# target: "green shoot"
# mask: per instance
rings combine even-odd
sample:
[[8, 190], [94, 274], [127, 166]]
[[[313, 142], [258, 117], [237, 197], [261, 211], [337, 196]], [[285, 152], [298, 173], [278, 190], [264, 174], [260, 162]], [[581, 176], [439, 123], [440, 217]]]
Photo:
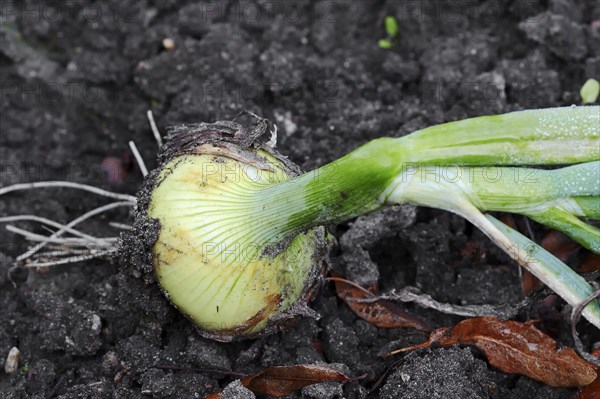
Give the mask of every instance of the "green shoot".
[[379, 47], [385, 49], [390, 49], [393, 47], [393, 43], [388, 39], [380, 39], [378, 42]]
[[600, 92], [600, 84], [597, 80], [592, 78], [587, 80], [582, 86], [580, 91], [580, 95], [582, 100], [582, 104], [590, 104], [596, 102], [599, 96]]
[[398, 24], [396, 18], [392, 16], [387, 16], [385, 19], [385, 27], [387, 35], [391, 38], [395, 38], [397, 36], [398, 32]]
[[391, 16], [386, 16], [384, 23], [387, 36], [387, 38], [383, 38], [378, 41], [379, 47], [385, 49], [391, 49], [394, 45], [394, 40], [398, 34], [398, 23], [395, 17]]

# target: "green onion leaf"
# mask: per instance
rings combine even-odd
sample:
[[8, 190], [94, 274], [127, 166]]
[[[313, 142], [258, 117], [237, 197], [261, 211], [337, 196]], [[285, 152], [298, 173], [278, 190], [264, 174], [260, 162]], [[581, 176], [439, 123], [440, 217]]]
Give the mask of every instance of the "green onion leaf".
[[[496, 229], [508, 239], [512, 248], [508, 251], [522, 265], [563, 298], [568, 303], [574, 308], [595, 291], [586, 280], [546, 250], [518, 232], [491, 216], [486, 214], [487, 219], [494, 225]], [[600, 308], [597, 301], [592, 301], [582, 312], [585, 318], [600, 329]]]

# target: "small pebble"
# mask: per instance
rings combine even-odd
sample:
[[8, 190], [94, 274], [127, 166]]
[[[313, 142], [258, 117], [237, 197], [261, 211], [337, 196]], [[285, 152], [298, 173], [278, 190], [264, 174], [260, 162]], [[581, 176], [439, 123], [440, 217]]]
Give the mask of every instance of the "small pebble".
[[17, 347], [12, 347], [8, 354], [5, 364], [5, 365], [4, 369], [6, 374], [11, 374], [17, 371], [19, 367], [19, 363], [20, 355], [21, 353]]
[[173, 39], [169, 38], [166, 38], [162, 40], [162, 42], [163, 48], [168, 51], [169, 51], [175, 48], [175, 42]]

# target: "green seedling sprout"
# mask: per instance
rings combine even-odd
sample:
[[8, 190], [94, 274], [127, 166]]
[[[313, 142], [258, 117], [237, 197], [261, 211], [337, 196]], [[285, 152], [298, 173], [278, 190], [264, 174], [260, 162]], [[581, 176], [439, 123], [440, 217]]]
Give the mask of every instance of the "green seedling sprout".
[[387, 38], [380, 39], [378, 42], [379, 47], [385, 49], [391, 49], [394, 45], [394, 40], [398, 34], [398, 23], [395, 17], [391, 16], [386, 16], [384, 23], [386, 32], [387, 34]]
[[397, 36], [398, 32], [398, 24], [396, 18], [392, 16], [387, 16], [385, 19], [385, 24], [386, 32], [390, 38], [394, 38]]
[[600, 91], [600, 83], [595, 79], [591, 78], [586, 81], [581, 88], [580, 95], [582, 100], [582, 104], [588, 104], [595, 103], [599, 97]]
[[[340, 222], [393, 204], [410, 203], [451, 211], [469, 220], [510, 256], [575, 308], [594, 291], [588, 282], [548, 252], [488, 214], [493, 211], [521, 214], [561, 231], [594, 253], [600, 253], [600, 230], [585, 221], [600, 219], [600, 106], [530, 110], [469, 119], [430, 127], [400, 138], [378, 138], [329, 164], [305, 174], [261, 139], [269, 124], [261, 118], [250, 132], [232, 121], [177, 127], [161, 150], [159, 167], [148, 175], [136, 201], [116, 194], [95, 192], [118, 200], [113, 207], [136, 203], [136, 220], [133, 227], [118, 244], [123, 257], [154, 278], [174, 305], [197, 325], [204, 336], [224, 341], [252, 337], [275, 331], [293, 317], [312, 313], [306, 305], [320, 282], [328, 243], [323, 225]], [[66, 241], [53, 234], [52, 239], [62, 245], [86, 243], [87, 250], [114, 251], [114, 243], [106, 239], [91, 240], [75, 230], [76, 238]], [[585, 307], [581, 315], [600, 329], [600, 308], [595, 300]], [[73, 222], [59, 228], [61, 234], [75, 226]], [[0, 190], [0, 195], [16, 189], [10, 186]], [[33, 257], [31, 251], [21, 261]]]

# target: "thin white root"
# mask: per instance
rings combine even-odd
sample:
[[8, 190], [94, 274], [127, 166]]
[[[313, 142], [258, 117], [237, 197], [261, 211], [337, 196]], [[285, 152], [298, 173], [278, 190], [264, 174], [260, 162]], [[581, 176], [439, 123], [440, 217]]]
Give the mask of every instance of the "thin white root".
[[109, 222], [108, 224], [112, 227], [117, 228], [123, 230], [131, 230], [133, 227], [130, 225], [122, 223], [114, 222]]
[[7, 230], [24, 237], [31, 241], [45, 242], [50, 243], [69, 245], [71, 244], [80, 246], [90, 244], [96, 246], [106, 246], [111, 245], [118, 241], [118, 237], [93, 238], [70, 237], [56, 238], [50, 237], [34, 233], [8, 224], [5, 229]]
[[64, 228], [66, 232], [71, 234], [82, 238], [86, 238], [90, 240], [97, 240], [97, 238], [90, 235], [84, 233], [78, 230], [68, 227], [65, 225], [46, 218], [33, 215], [16, 215], [12, 216], [0, 217], [0, 223], [12, 222], [19, 221], [30, 221], [37, 222], [51, 226], [57, 228]]
[[89, 235], [67, 226], [49, 219], [33, 215], [17, 215], [0, 218], [0, 222], [25, 221], [30, 221], [42, 223], [57, 228], [62, 228], [67, 232], [78, 238], [51, 238], [47, 236], [36, 234], [26, 230], [10, 225], [5, 226], [7, 230], [24, 237], [30, 241], [48, 242], [51, 246], [58, 244], [58, 250], [51, 250], [33, 255], [23, 267], [35, 267], [50, 266], [75, 262], [104, 256], [116, 251], [115, 245], [118, 241], [118, 237], [112, 237], [100, 238]]
[[101, 251], [99, 250], [89, 250], [89, 253], [85, 255], [80, 255], [56, 260], [42, 261], [41, 262], [35, 261], [30, 262], [24, 265], [24, 267], [29, 268], [45, 267], [73, 263], [98, 258], [111, 255], [117, 252], [116, 248]]
[[92, 186], [84, 184], [64, 181], [48, 181], [44, 182], [23, 183], [11, 185], [6, 187], [0, 188], [0, 196], [15, 191], [39, 188], [61, 187], [78, 189], [94, 193], [106, 197], [129, 202], [131, 204], [135, 204], [137, 201], [136, 197], [130, 195], [115, 193]]
[[[115, 199], [120, 201], [102, 206], [87, 212], [65, 225], [44, 217], [33, 215], [17, 215], [0, 217], [0, 223], [23, 221], [36, 222], [41, 223], [43, 228], [51, 232], [49, 236], [38, 234], [10, 225], [5, 226], [7, 230], [19, 235], [30, 241], [37, 241], [37, 244], [16, 258], [15, 264], [9, 271], [9, 280], [16, 286], [10, 277], [11, 272], [19, 267], [34, 267], [51, 266], [76, 262], [113, 255], [118, 251], [117, 243], [118, 237], [95, 237], [72, 228], [78, 224], [98, 214], [119, 207], [128, 207], [133, 208], [137, 202], [136, 197], [130, 195], [111, 192], [97, 187], [84, 184], [65, 181], [48, 181], [44, 182], [22, 183], [0, 188], [0, 196], [15, 191], [43, 188], [72, 188], [85, 191], [109, 198]], [[129, 144], [143, 174], [147, 175], [147, 169], [134, 143]], [[120, 229], [132, 228], [124, 224], [117, 224]], [[46, 245], [50, 246], [50, 250], [40, 252]], [[70, 234], [75, 237], [60, 237], [65, 233]], [[58, 229], [57, 231], [52, 231], [46, 225]]]
[[278, 134], [277, 136], [278, 130], [277, 125], [273, 124], [273, 128], [270, 130], [271, 136], [269, 141], [265, 143], [267, 144], [266, 145], [272, 147], [270, 148], [275, 148], [277, 144], [277, 140]]
[[[48, 181], [44, 182], [22, 183], [0, 188], [0, 196], [15, 191], [57, 187], [78, 189], [120, 201], [102, 206], [87, 212], [66, 224], [62, 224], [47, 218], [34, 215], [15, 215], [0, 218], [0, 223], [20, 221], [32, 221], [59, 229], [47, 236], [31, 232], [12, 225], [7, 225], [6, 229], [25, 238], [30, 241], [37, 241], [37, 244], [16, 258], [16, 264], [22, 264], [26, 267], [33, 267], [50, 266], [76, 262], [106, 256], [117, 252], [118, 237], [107, 237], [101, 238], [86, 234], [72, 227], [100, 213], [119, 207], [134, 207], [137, 202], [136, 197], [130, 195], [111, 192], [89, 185], [65, 181]], [[148, 174], [148, 170], [135, 143], [130, 141], [129, 146], [144, 177]], [[147, 114], [153, 134], [159, 146], [162, 146], [162, 140], [150, 109]], [[132, 229], [129, 225], [118, 223], [109, 223], [114, 227], [122, 229]], [[58, 249], [39, 252], [47, 245]], [[61, 237], [65, 232], [76, 237]], [[49, 231], [49, 227], [41, 226]]]
[[30, 257], [37, 252], [53, 239], [58, 237], [67, 231], [65, 228], [70, 228], [96, 215], [114, 208], [126, 206], [131, 207], [132, 203], [128, 201], [122, 202], [116, 202], [105, 205], [94, 209], [85, 213], [67, 224], [66, 226], [62, 227], [44, 241], [36, 245], [23, 254], [16, 258], [16, 261], [22, 261]]
[[75, 248], [67, 248], [59, 245], [56, 250], [48, 250], [41, 253], [36, 254], [31, 258], [40, 259], [46, 259], [44, 258], [52, 259], [56, 259], [68, 257], [73, 257], [79, 255], [88, 255], [91, 253], [96, 253], [100, 251], [104, 252], [110, 249], [92, 248], [79, 249]]
[[161, 138], [160, 133], [157, 127], [151, 110], [147, 110], [147, 116], [152, 132], [159, 147], [162, 147], [163, 143], [162, 136]]
[[135, 158], [139, 168], [144, 178], [148, 175], [148, 171], [144, 161], [140, 153], [139, 152], [137, 147], [133, 141], [129, 141], [129, 146]]

